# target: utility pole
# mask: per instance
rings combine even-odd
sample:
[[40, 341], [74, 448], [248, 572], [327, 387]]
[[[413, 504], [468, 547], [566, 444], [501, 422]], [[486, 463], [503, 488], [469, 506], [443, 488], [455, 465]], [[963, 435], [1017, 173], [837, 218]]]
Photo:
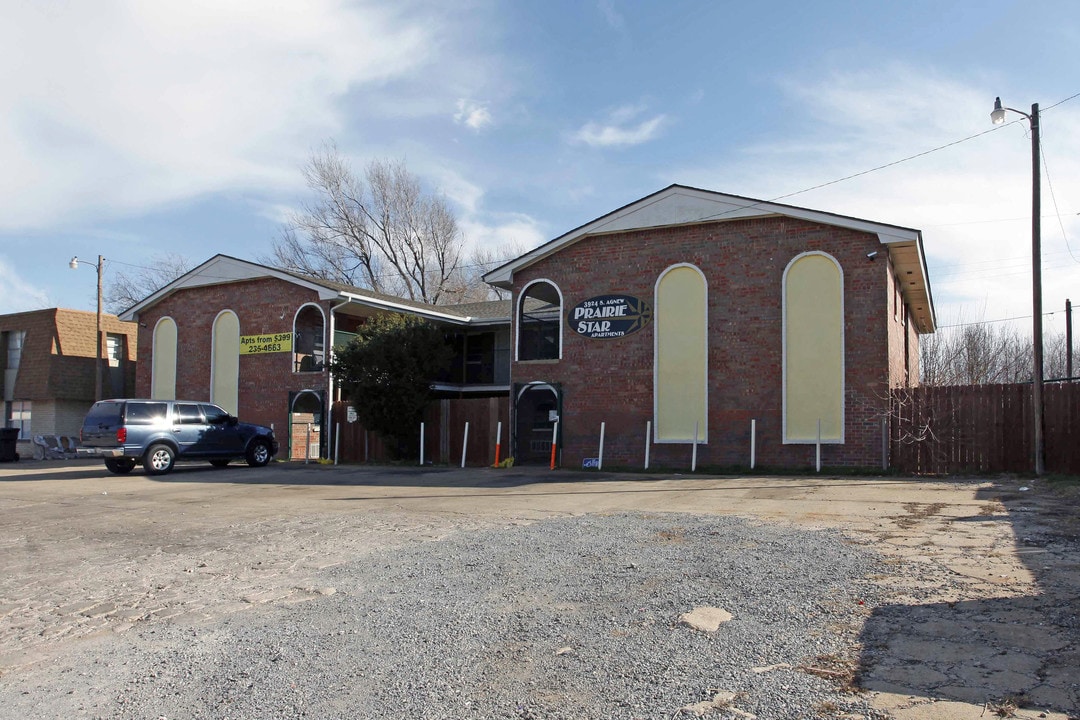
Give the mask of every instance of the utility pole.
[[1072, 350], [1073, 345], [1072, 340], [1072, 308], [1070, 299], [1066, 299], [1065, 304], [1066, 328], [1066, 379], [1070, 381], [1073, 377]]
[[998, 96], [991, 114], [993, 124], [998, 125], [1004, 123], [1006, 110], [1023, 116], [1029, 121], [1032, 153], [1032, 291], [1033, 321], [1033, 438], [1034, 471], [1037, 476], [1044, 475], [1045, 466], [1044, 411], [1043, 391], [1044, 379], [1043, 355], [1041, 241], [1040, 120], [1038, 103], [1032, 104], [1030, 114], [1011, 108], [1003, 107]]
[[103, 343], [102, 332], [103, 307], [102, 276], [104, 265], [104, 257], [99, 254], [97, 266], [97, 298], [96, 331], [97, 340], [96, 345], [95, 378], [95, 401], [102, 400], [103, 373], [102, 364], [102, 347]]

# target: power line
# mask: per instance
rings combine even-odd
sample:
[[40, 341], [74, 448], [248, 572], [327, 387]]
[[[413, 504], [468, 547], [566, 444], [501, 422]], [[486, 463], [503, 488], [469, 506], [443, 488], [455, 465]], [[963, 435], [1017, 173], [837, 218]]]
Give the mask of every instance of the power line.
[[1062, 100], [1056, 103], [1045, 108], [1040, 109], [1040, 114], [1045, 113], [1045, 112], [1065, 103], [1080, 97], [1080, 92], [1077, 93]]
[[839, 183], [848, 180], [901, 164], [980, 137], [999, 130], [1005, 126], [996, 126], [976, 134], [891, 162], [834, 180], [816, 185], [808, 188], [774, 198], [773, 202]]
[[1073, 253], [1057, 203], [1046, 159], [1043, 145], [1040, 145], [1040, 155], [1047, 183], [1055, 210], [1056, 215], [1068, 253], [1073, 261], [1080, 264], [1080, 259]]
[[[987, 130], [897, 160], [846, 176], [773, 198], [767, 201], [756, 202], [746, 206], [735, 208], [702, 218], [702, 220], [713, 219], [768, 203], [774, 202], [839, 183], [898, 165], [957, 145], [1003, 129], [1022, 121], [1016, 120], [1005, 124], [994, 126]], [[1077, 93], [1048, 107], [1041, 112], [1048, 110], [1080, 97], [1080, 93]]]
[[[945, 329], [978, 325], [984, 325], [1021, 320], [1027, 320], [1032, 318], [1031, 314], [1030, 315], [1020, 316], [983, 321], [975, 321], [963, 323], [957, 323], [949, 325], [939, 325], [935, 328], [939, 330]], [[1055, 315], [1056, 311], [1041, 313], [1045, 317], [1051, 317]]]

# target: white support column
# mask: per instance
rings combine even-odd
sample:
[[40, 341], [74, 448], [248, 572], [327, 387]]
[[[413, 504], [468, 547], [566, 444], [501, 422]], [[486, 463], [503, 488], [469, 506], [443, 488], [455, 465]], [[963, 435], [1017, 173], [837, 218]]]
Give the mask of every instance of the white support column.
[[754, 469], [756, 465], [756, 419], [751, 419], [750, 440], [750, 469]]
[[602, 470], [603, 460], [604, 443], [605, 435], [605, 431], [606, 423], [602, 421], [601, 423], [599, 447], [598, 470]]
[[695, 427], [692, 457], [692, 463], [691, 472], [696, 472], [697, 456], [697, 449], [699, 437], [699, 421], [695, 421]]
[[649, 470], [650, 460], [651, 436], [651, 420], [648, 420], [646, 428], [645, 449], [645, 456], [644, 469]]
[[821, 468], [821, 421], [820, 417], [817, 421], [817, 429], [816, 452], [816, 471], [820, 474]]
[[462, 452], [461, 459], [461, 468], [465, 467], [467, 448], [468, 439], [469, 431], [469, 422], [465, 421], [464, 432]]

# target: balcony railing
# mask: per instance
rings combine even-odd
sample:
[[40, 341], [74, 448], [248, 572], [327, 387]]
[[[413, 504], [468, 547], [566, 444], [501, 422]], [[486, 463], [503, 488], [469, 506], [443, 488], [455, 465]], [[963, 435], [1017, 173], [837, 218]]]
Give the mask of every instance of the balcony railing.
[[448, 370], [440, 375], [438, 382], [456, 385], [495, 385], [500, 386], [509, 385], [510, 379], [510, 349], [491, 350], [481, 353], [471, 353], [463, 358], [460, 354], [454, 357]]

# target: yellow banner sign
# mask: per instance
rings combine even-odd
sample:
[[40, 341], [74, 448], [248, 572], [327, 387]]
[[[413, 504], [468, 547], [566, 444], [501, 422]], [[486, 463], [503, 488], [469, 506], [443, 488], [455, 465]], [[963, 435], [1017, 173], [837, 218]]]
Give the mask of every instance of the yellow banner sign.
[[284, 352], [292, 352], [292, 333], [278, 333], [266, 335], [249, 335], [240, 337], [240, 354], [250, 354]]

